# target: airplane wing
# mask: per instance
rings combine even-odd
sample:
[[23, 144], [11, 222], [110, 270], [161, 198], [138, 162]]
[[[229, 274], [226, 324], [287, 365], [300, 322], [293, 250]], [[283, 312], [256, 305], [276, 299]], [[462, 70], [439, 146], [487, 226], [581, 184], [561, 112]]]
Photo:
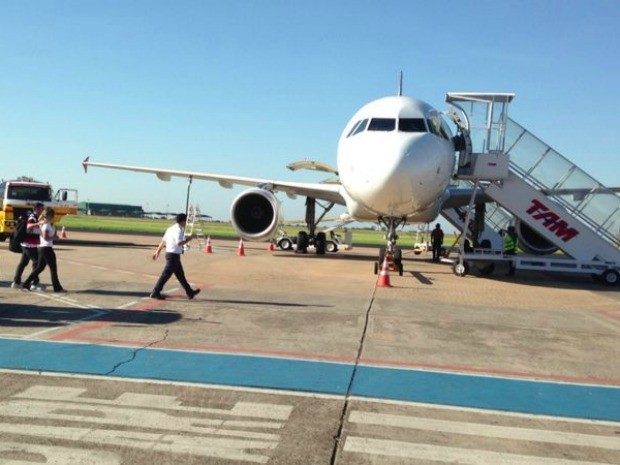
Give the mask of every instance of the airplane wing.
[[341, 205], [347, 205], [341, 193], [341, 185], [334, 183], [306, 183], [279, 181], [257, 178], [240, 177], [198, 172], [163, 169], [94, 162], [88, 156], [82, 163], [86, 173], [89, 167], [95, 167], [155, 174], [160, 180], [169, 181], [173, 177], [190, 178], [218, 182], [223, 188], [230, 188], [234, 185], [240, 185], [263, 188], [276, 192], [285, 192], [291, 199], [299, 195], [335, 203]]

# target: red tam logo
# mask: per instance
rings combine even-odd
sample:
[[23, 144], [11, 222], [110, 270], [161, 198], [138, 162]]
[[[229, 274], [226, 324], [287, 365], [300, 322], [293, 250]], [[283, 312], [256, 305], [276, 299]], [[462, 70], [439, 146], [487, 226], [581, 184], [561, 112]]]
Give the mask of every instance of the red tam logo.
[[532, 199], [532, 205], [526, 212], [534, 219], [541, 221], [546, 228], [551, 231], [564, 242], [567, 242], [578, 235], [580, 232], [573, 228], [570, 228], [567, 222], [563, 220], [555, 213], [551, 212], [547, 206], [535, 199]]

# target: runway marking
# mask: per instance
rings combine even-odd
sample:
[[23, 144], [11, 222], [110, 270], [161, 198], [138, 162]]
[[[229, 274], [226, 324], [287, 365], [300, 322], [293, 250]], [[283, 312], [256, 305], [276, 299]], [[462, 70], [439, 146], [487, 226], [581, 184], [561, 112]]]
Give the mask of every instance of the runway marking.
[[597, 313], [601, 315], [605, 316], [612, 319], [616, 321], [620, 321], [620, 313], [606, 310], [601, 310], [596, 312]]
[[115, 308], [118, 309], [124, 309], [132, 306], [138, 303], [138, 301], [132, 301], [125, 304], [121, 305]]
[[344, 451], [376, 455], [413, 459], [419, 461], [432, 461], [470, 465], [521, 465], [525, 464], [532, 465], [610, 465], [599, 462], [579, 461], [568, 460], [563, 458], [538, 457], [536, 456], [497, 452], [479, 449], [471, 449], [412, 443], [400, 441], [349, 436], [345, 441]]
[[[323, 394], [342, 394], [347, 392], [354, 366], [349, 364], [268, 357], [205, 353], [156, 349], [39, 341], [0, 339], [0, 368], [102, 375], [110, 374], [119, 377], [189, 382], [205, 384], [299, 391]], [[362, 366], [357, 367], [357, 375], [350, 391], [352, 396], [376, 399], [385, 399], [555, 416], [620, 421], [620, 388], [609, 386], [597, 386], [425, 371]]]
[[359, 411], [352, 411], [349, 417], [349, 422], [354, 423], [384, 427], [394, 427], [454, 434], [489, 437], [497, 439], [514, 440], [548, 443], [586, 447], [592, 447], [616, 450], [620, 450], [620, 438], [610, 436], [606, 436], [529, 428], [502, 426], [494, 424], [489, 424], [431, 419], [415, 416], [393, 415]]
[[[0, 432], [30, 436], [34, 439], [46, 441], [51, 438], [73, 442], [85, 449], [93, 445], [117, 446], [205, 457], [214, 457], [247, 462], [265, 463], [270, 459], [268, 452], [276, 448], [280, 440], [278, 432], [289, 418], [293, 406], [279, 404], [238, 402], [230, 410], [193, 407], [184, 407], [175, 396], [157, 395], [126, 392], [112, 400], [85, 397], [86, 389], [55, 386], [39, 386], [35, 385], [0, 402], [0, 417], [20, 418], [20, 423], [0, 423]], [[46, 426], [38, 424], [42, 420], [55, 426]], [[69, 421], [72, 426], [58, 426]], [[27, 423], [27, 419], [36, 419], [32, 424]], [[82, 423], [86, 426], [74, 426]]]
[[2, 441], [0, 444], [0, 456], [3, 464], [19, 464], [23, 465], [44, 463], [48, 465], [64, 465], [71, 464], [92, 465], [121, 465], [121, 458], [116, 454], [111, 452], [96, 450], [87, 450], [47, 445], [37, 445]]

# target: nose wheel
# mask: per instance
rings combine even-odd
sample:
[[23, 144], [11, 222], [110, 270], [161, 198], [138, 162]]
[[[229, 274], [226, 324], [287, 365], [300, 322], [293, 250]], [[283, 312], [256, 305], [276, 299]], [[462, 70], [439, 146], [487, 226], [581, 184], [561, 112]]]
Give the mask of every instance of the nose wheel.
[[391, 252], [385, 250], [387, 249], [382, 248], [379, 253], [379, 260], [374, 263], [374, 274], [377, 275], [383, 264], [387, 258], [387, 264], [390, 271], [398, 272], [399, 276], [403, 276], [404, 267], [402, 261], [402, 251], [400, 248], [396, 248]]
[[389, 218], [379, 217], [378, 221], [386, 227], [387, 231], [385, 238], [387, 239], [387, 245], [379, 250], [379, 261], [374, 263], [374, 274], [378, 274], [379, 270], [386, 259], [390, 271], [398, 272], [399, 276], [403, 276], [402, 250], [396, 244], [398, 237], [396, 230], [399, 226], [404, 225], [406, 220], [405, 218]]

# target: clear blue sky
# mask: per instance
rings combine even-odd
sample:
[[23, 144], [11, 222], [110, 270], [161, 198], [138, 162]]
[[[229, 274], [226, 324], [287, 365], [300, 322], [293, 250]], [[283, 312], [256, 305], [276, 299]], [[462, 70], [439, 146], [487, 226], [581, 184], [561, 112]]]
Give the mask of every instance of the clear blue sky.
[[[322, 180], [318, 174], [286, 171], [285, 164], [306, 158], [335, 163], [337, 139], [345, 124], [359, 107], [371, 100], [397, 92], [397, 72], [404, 71], [404, 93], [426, 101], [443, 111], [446, 91], [516, 92], [510, 116], [605, 184], [619, 186], [620, 78], [620, 4], [617, 0], [561, 1], [294, 1], [30, 0], [0, 0], [0, 151], [3, 179], [26, 174], [61, 187], [78, 188], [81, 200], [135, 204], [150, 209], [184, 210], [187, 181], [179, 179], [164, 184], [153, 176], [94, 169], [85, 176], [80, 163], [87, 154], [97, 161], [292, 180]], [[230, 202], [240, 189], [224, 190], [216, 184], [196, 181], [191, 201], [216, 218], [227, 220]], [[282, 197], [287, 218], [302, 216], [302, 203]]]

